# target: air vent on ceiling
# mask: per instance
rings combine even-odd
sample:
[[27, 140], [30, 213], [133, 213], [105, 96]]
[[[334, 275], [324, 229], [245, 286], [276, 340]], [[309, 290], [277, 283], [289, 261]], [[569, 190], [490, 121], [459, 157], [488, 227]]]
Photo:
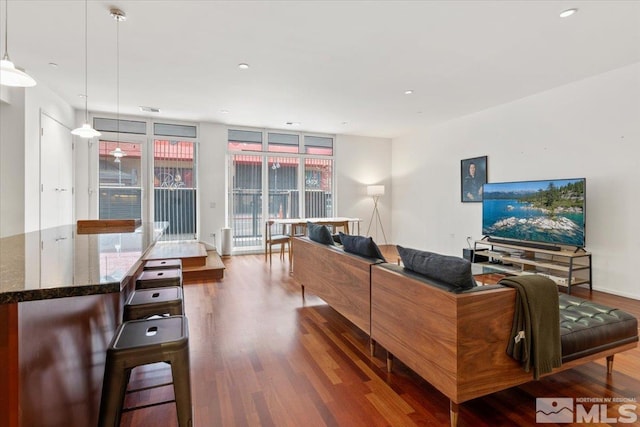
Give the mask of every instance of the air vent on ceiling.
[[139, 107], [142, 112], [155, 113], [160, 113], [160, 109], [158, 108], [145, 106], [141, 106]]

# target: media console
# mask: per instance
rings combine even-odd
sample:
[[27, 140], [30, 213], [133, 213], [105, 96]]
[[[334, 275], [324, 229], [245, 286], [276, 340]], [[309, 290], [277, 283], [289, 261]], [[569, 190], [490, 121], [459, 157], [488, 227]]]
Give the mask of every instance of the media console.
[[489, 265], [493, 268], [513, 275], [536, 274], [542, 275], [551, 279], [559, 285], [567, 287], [567, 293], [571, 295], [571, 287], [589, 283], [589, 289], [592, 290], [592, 258], [591, 253], [585, 251], [581, 248], [555, 247], [551, 249], [538, 247], [548, 245], [525, 242], [519, 242], [483, 239], [474, 243], [474, 256], [486, 256], [489, 261], [481, 263]]

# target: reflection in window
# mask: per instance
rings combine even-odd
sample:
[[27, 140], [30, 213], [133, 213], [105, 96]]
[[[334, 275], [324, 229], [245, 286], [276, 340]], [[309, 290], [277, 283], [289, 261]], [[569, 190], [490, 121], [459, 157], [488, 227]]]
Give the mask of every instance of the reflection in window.
[[99, 144], [99, 219], [142, 219], [142, 205], [141, 162], [141, 145], [137, 143], [118, 142], [101, 140]]

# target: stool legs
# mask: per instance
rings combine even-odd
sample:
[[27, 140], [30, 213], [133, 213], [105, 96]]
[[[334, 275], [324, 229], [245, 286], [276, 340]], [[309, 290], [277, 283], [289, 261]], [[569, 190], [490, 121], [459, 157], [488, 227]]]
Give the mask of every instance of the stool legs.
[[190, 374], [189, 358], [188, 357], [185, 363], [172, 361], [172, 371], [174, 387], [174, 391], [176, 403], [177, 415], [180, 427], [192, 427], [192, 408]]
[[[131, 369], [127, 369], [124, 375], [105, 375], [103, 384], [98, 426], [101, 427], [110, 427], [119, 426], [128, 382], [130, 375]], [[126, 369], [108, 358], [105, 368], [105, 372], [120, 372]]]

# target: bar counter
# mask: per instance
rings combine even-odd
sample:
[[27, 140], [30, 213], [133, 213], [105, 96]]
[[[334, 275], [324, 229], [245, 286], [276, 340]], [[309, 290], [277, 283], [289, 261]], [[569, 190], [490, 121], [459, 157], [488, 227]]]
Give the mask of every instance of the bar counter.
[[162, 233], [164, 225], [147, 223], [128, 233], [77, 234], [73, 224], [0, 239], [0, 426], [89, 426], [97, 424], [106, 349], [121, 319], [123, 303], [133, 287], [133, 279], [142, 268], [142, 258]]

